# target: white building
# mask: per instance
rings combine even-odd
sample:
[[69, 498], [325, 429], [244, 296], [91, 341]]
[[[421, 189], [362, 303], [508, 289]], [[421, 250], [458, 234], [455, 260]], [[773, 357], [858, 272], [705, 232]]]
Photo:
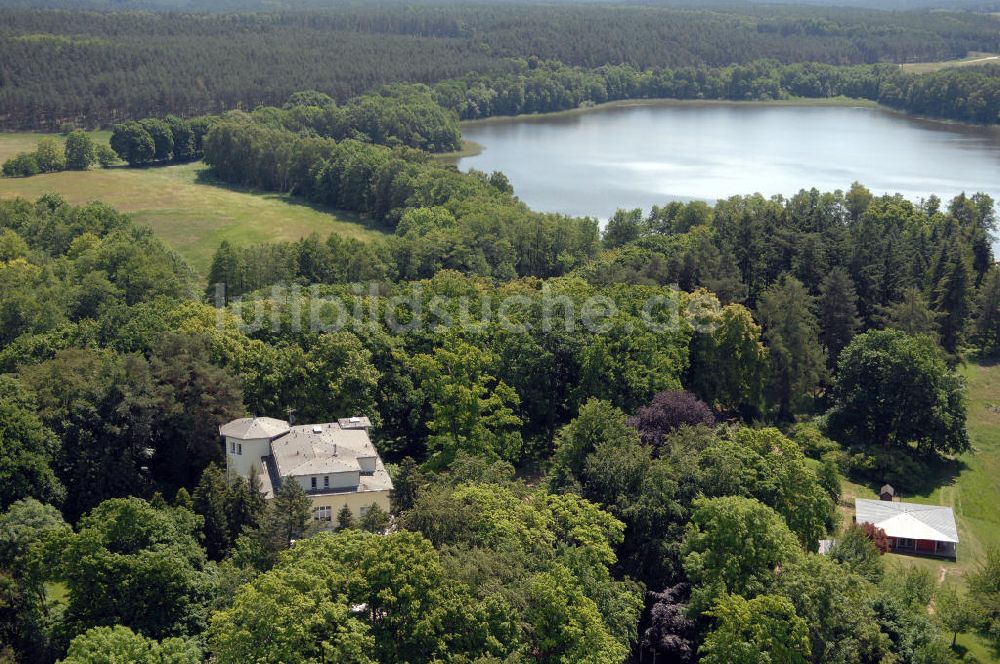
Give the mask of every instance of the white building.
[[955, 559], [957, 555], [958, 533], [953, 511], [949, 507], [883, 500], [859, 499], [855, 499], [855, 520], [857, 524], [869, 523], [884, 530], [889, 540], [890, 549], [895, 552], [942, 557]]
[[371, 505], [375, 503], [388, 513], [390, 506], [391, 480], [368, 434], [370, 423], [368, 417], [351, 417], [328, 423], [291, 426], [287, 421], [264, 417], [251, 417], [234, 420], [220, 427], [220, 434], [225, 438], [227, 470], [246, 478], [256, 474], [266, 498], [272, 498], [284, 481], [296, 481], [313, 502], [314, 518], [331, 524], [345, 504], [357, 518], [364, 516]]

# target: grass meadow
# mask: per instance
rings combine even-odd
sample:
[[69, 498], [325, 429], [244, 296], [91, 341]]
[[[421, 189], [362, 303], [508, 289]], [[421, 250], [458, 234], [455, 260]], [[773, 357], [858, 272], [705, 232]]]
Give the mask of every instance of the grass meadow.
[[904, 71], [921, 74], [933, 72], [948, 68], [979, 66], [990, 64], [1000, 64], [1000, 55], [989, 53], [976, 52], [969, 54], [966, 58], [955, 60], [932, 62], [902, 64], [901, 67]]
[[[276, 241], [293, 241], [315, 233], [324, 238], [333, 233], [364, 240], [381, 235], [356, 214], [326, 209], [286, 195], [256, 192], [213, 181], [203, 162], [189, 164], [135, 168], [122, 167], [53, 173], [24, 178], [0, 178], [0, 198], [24, 197], [33, 200], [47, 192], [57, 192], [73, 205], [98, 200], [133, 215], [137, 222], [151, 227], [155, 234], [175, 249], [201, 275], [206, 275], [213, 255], [220, 242], [226, 240], [237, 246]], [[40, 135], [29, 133], [0, 134], [0, 162], [19, 152], [33, 150]], [[109, 132], [97, 132], [96, 137], [106, 141]]]

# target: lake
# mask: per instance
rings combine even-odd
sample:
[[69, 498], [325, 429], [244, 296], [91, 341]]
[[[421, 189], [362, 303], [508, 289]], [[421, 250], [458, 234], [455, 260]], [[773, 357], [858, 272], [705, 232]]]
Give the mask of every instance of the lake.
[[877, 194], [898, 192], [915, 201], [935, 192], [946, 201], [958, 193], [984, 191], [1000, 201], [1000, 130], [921, 120], [877, 108], [854, 107], [658, 102], [652, 104], [610, 105], [573, 113], [465, 123], [462, 135], [484, 147], [480, 154], [459, 160], [459, 169], [501, 170], [509, 177], [517, 195], [533, 209], [607, 218], [619, 207], [646, 209], [673, 200], [715, 200], [738, 194], [791, 195], [804, 188], [846, 189], [857, 180]]

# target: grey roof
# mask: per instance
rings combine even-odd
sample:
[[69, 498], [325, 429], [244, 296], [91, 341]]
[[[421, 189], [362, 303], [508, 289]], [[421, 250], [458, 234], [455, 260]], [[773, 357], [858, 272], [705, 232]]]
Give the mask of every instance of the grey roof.
[[260, 466], [255, 468], [260, 490], [266, 499], [273, 498], [275, 494], [274, 489], [274, 483], [271, 471], [273, 466], [270, 462], [268, 457], [262, 457]]
[[289, 432], [289, 422], [268, 417], [248, 417], [235, 420], [221, 426], [219, 430], [221, 435], [226, 437], [244, 440], [271, 439]]
[[865, 499], [855, 499], [856, 523], [871, 523], [884, 530], [888, 536], [912, 539], [922, 539], [952, 542], [959, 542], [957, 528], [952, 509], [947, 507], [901, 502], [895, 502]]
[[380, 459], [376, 463], [376, 469], [374, 473], [370, 475], [362, 475], [359, 482], [358, 491], [391, 491], [393, 487], [392, 481]]
[[370, 419], [366, 416], [353, 416], [355, 417], [344, 418], [340, 418], [337, 422], [341, 429], [357, 429], [362, 428], [366, 429], [371, 428], [371, 424]]
[[348, 472], [361, 472], [360, 458], [378, 459], [378, 454], [364, 429], [343, 429], [336, 423], [295, 426], [287, 434], [271, 443], [272, 452], [279, 474], [283, 477]]
[[888, 492], [894, 494], [895, 492], [894, 488], [890, 485], [886, 484], [882, 486], [880, 490], [880, 494]]

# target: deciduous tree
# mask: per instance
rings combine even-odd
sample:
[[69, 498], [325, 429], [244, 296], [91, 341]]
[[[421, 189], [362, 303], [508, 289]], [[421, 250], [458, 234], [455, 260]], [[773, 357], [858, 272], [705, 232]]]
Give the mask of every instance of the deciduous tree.
[[66, 158], [63, 147], [54, 137], [45, 137], [39, 140], [35, 154], [40, 173], [47, 173], [61, 171], [66, 168]]
[[155, 509], [139, 497], [106, 501], [80, 520], [77, 533], [67, 534], [48, 543], [50, 555], [59, 561], [54, 577], [65, 581], [69, 594], [67, 620], [79, 632], [91, 626], [123, 625], [154, 638], [190, 634], [198, 630], [205, 582], [203, 571], [205, 556], [194, 535], [201, 524], [201, 518], [182, 508]]
[[693, 660], [697, 647], [695, 637], [695, 621], [687, 615], [687, 604], [683, 601], [690, 590], [687, 584], [678, 584], [658, 593], [654, 592], [648, 593], [652, 602], [649, 619], [650, 624], [643, 633], [641, 646], [646, 650], [654, 653], [657, 658], [662, 656], [671, 661], [688, 662]]
[[684, 570], [693, 583], [706, 589], [709, 593], [702, 593], [701, 601], [726, 592], [749, 596], [764, 592], [773, 584], [777, 567], [796, 559], [801, 553], [798, 541], [778, 513], [754, 499], [728, 496], [716, 498], [696, 500], [684, 544]]
[[894, 330], [868, 332], [855, 338], [841, 356], [834, 388], [835, 408], [830, 417], [831, 426], [845, 440], [887, 448], [894, 447], [907, 451], [915, 444], [915, 452], [924, 455], [962, 452], [968, 449], [969, 441], [965, 426], [966, 413], [964, 380], [948, 368], [935, 343], [927, 337], [914, 337]]
[[673, 432], [682, 426], [690, 426], [705, 425], [711, 427], [715, 425], [715, 418], [708, 406], [691, 393], [681, 390], [669, 390], [657, 393], [649, 404], [639, 408], [635, 415], [628, 420], [629, 424], [638, 430], [643, 443], [655, 446], [661, 444], [664, 436]]
[[75, 637], [71, 642], [66, 657], [59, 661], [63, 664], [104, 664], [108, 662], [128, 662], [132, 664], [199, 664], [204, 658], [201, 648], [192, 640], [177, 638], [169, 638], [159, 642], [136, 633], [127, 627], [120, 625], [109, 627], [94, 627]]
[[495, 358], [492, 354], [456, 337], [451, 337], [431, 354], [416, 355], [413, 361], [432, 410], [432, 420], [427, 424], [432, 433], [429, 443], [431, 449], [440, 453], [442, 461], [447, 465], [458, 450], [516, 461], [519, 457], [522, 443], [519, 428], [522, 422], [512, 409], [520, 403], [517, 393], [502, 381], [498, 381], [493, 375]]
[[83, 131], [74, 131], [67, 135], [65, 145], [65, 154], [66, 168], [70, 170], [87, 170], [97, 159], [97, 153], [95, 145], [92, 139], [88, 133]]
[[707, 636], [700, 650], [702, 656], [700, 661], [710, 664], [764, 664], [775, 662], [794, 664], [808, 662], [811, 653], [807, 624], [796, 614], [794, 606], [787, 598], [773, 595], [761, 595], [748, 600], [738, 595], [729, 594], [720, 598], [708, 614], [717, 619], [717, 625]]
[[975, 601], [952, 586], [946, 585], [936, 591], [934, 605], [936, 618], [952, 635], [951, 648], [955, 648], [958, 634], [966, 632], [982, 624], [983, 616], [980, 608]]
[[110, 146], [119, 157], [131, 166], [143, 165], [154, 160], [156, 156], [156, 145], [153, 137], [140, 122], [128, 121], [115, 126], [110, 140]]
[[65, 496], [65, 489], [56, 476], [53, 467], [60, 450], [60, 444], [57, 436], [39, 420], [35, 413], [36, 405], [28, 392], [20, 382], [7, 378], [0, 377], [0, 510], [23, 498], [36, 498], [44, 502], [60, 504]]

